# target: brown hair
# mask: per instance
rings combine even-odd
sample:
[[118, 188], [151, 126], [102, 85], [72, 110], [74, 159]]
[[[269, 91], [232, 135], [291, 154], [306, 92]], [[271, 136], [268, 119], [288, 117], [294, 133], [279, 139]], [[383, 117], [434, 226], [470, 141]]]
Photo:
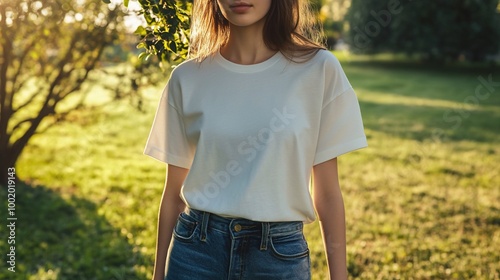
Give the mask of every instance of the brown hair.
[[[308, 0], [272, 0], [270, 8], [266, 16], [263, 33], [265, 45], [274, 51], [280, 51], [289, 59], [296, 62], [298, 58], [307, 60], [311, 57], [320, 49], [324, 49], [322, 31], [320, 26], [311, 13]], [[217, 0], [195, 0], [193, 10], [189, 56], [200, 61], [204, 59], [216, 51], [228, 41], [229, 35], [229, 23], [220, 12], [218, 7]]]

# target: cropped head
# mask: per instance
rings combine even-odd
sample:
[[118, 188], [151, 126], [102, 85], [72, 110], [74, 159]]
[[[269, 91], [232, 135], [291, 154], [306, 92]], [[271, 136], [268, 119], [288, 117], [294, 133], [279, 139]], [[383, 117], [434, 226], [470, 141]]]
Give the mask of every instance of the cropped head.
[[[263, 40], [267, 47], [275, 51], [281, 51], [288, 59], [295, 60], [310, 56], [320, 49], [324, 48], [322, 44], [322, 34], [320, 26], [310, 11], [308, 0], [247, 0], [243, 1], [227, 0], [195, 0], [192, 15], [192, 20], [190, 44], [190, 56], [202, 60], [215, 52], [228, 41], [232, 25], [243, 26], [253, 24], [257, 21], [263, 21]], [[232, 12], [237, 13], [244, 10], [247, 4], [254, 7], [254, 17], [231, 17]], [[244, 6], [234, 10], [234, 5], [237, 5], [242, 2]]]

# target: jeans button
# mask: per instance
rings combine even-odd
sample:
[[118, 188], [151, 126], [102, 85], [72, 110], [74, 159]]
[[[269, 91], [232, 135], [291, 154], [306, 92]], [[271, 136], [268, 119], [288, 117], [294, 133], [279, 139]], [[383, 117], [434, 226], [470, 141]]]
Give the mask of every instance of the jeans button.
[[242, 228], [240, 224], [236, 224], [234, 227], [234, 231], [236, 232], [240, 232]]

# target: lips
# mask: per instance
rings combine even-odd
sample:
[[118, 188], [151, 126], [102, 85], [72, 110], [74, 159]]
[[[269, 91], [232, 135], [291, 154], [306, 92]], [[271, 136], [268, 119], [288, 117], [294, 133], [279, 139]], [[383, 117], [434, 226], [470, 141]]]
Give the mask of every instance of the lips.
[[245, 7], [251, 7], [252, 5], [248, 3], [244, 2], [239, 2], [235, 3], [231, 5], [230, 4], [230, 8]]
[[235, 3], [231, 5], [230, 4], [230, 9], [235, 13], [242, 14], [247, 12], [252, 6], [251, 4], [244, 2], [237, 2], [239, 3]]

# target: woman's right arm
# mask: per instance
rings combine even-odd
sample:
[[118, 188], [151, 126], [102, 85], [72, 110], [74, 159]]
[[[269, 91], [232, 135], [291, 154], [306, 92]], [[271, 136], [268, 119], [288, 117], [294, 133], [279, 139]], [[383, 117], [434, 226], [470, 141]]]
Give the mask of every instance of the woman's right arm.
[[166, 182], [160, 204], [158, 216], [158, 224], [157, 237], [156, 252], [154, 268], [153, 280], [163, 280], [165, 276], [165, 272], [166, 260], [172, 236], [173, 229], [176, 223], [178, 215], [185, 209], [185, 205], [180, 196], [180, 190], [188, 173], [189, 169], [187, 169], [171, 165], [167, 165]]

